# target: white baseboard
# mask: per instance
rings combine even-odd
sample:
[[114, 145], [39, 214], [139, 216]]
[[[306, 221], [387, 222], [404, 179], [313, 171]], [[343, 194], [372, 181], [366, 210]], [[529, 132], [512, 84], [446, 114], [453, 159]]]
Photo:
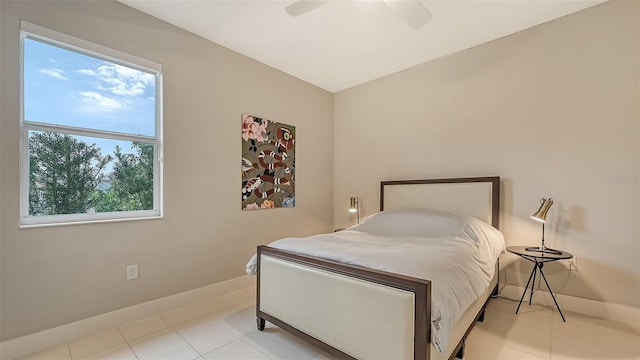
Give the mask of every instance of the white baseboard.
[[[630, 326], [640, 331], [640, 308], [630, 307], [618, 304], [608, 303], [577, 297], [553, 293], [560, 307], [564, 311], [570, 311], [592, 316], [620, 322]], [[500, 296], [514, 300], [519, 301], [525, 288], [519, 286], [511, 285], [505, 285], [500, 291]], [[549, 292], [541, 290], [536, 290], [532, 303], [555, 307], [553, 300]], [[525, 299], [528, 300], [528, 292]]]
[[13, 359], [18, 358], [75, 340], [79, 338], [143, 318], [208, 299], [223, 294], [255, 285], [256, 277], [243, 276], [222, 282], [128, 307], [52, 328], [35, 333], [4, 341], [0, 343], [0, 359]]

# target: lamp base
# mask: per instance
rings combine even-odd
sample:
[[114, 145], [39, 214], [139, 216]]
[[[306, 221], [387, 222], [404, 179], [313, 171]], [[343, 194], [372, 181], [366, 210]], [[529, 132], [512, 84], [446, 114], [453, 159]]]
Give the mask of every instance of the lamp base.
[[559, 250], [552, 249], [545, 247], [528, 247], [524, 250], [553, 254], [557, 255], [561, 255], [562, 253], [562, 251], [557, 251]]

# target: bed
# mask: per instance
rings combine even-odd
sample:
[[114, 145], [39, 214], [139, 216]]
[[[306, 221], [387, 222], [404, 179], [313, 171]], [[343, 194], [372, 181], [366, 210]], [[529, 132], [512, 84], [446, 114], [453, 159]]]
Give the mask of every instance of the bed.
[[[381, 243], [386, 254], [399, 247], [409, 249], [392, 264], [379, 264], [360, 257], [360, 252], [377, 253], [381, 250], [366, 250], [365, 242], [375, 243], [389, 232], [396, 234], [395, 229], [413, 229], [415, 223], [422, 232], [422, 218], [413, 218], [426, 213], [429, 217], [428, 224], [446, 224], [444, 235], [448, 236], [449, 223], [463, 221], [466, 232], [472, 233], [473, 240], [465, 232], [463, 240], [445, 241], [460, 249], [480, 248], [476, 239], [499, 228], [500, 177], [474, 177], [445, 179], [382, 181], [380, 185], [380, 212], [364, 220], [358, 225], [333, 234], [318, 235], [346, 247], [345, 254], [330, 255], [331, 250], [323, 247], [327, 239], [319, 239], [320, 249], [305, 250], [290, 239], [283, 239], [266, 246], [258, 247], [253, 265], [257, 274], [257, 294], [256, 315], [258, 329], [263, 331], [266, 320], [338, 358], [353, 359], [414, 359], [437, 360], [462, 357], [466, 338], [475, 323], [483, 320], [486, 304], [497, 289], [497, 258], [504, 249], [504, 239], [501, 246], [491, 244], [489, 251], [495, 255], [489, 266], [484, 259], [483, 282], [467, 281], [474, 291], [473, 296], [446, 293], [442, 284], [462, 281], [442, 278], [472, 266], [456, 266], [455, 270], [440, 270], [435, 291], [431, 276], [415, 276], [424, 272], [412, 270], [424, 264], [432, 264], [432, 271], [445, 263], [455, 265], [453, 261], [437, 263], [440, 258], [447, 259], [424, 245], [439, 247], [439, 243], [432, 239], [413, 238], [412, 230], [400, 230], [403, 243]], [[451, 307], [442, 305], [442, 297], [466, 299], [463, 308], [456, 310], [455, 319], [446, 321], [437, 317], [446, 317]], [[413, 224], [409, 227], [395, 225], [389, 221]], [[310, 237], [304, 243], [314, 242], [315, 237]], [[411, 262], [410, 258], [427, 260]]]

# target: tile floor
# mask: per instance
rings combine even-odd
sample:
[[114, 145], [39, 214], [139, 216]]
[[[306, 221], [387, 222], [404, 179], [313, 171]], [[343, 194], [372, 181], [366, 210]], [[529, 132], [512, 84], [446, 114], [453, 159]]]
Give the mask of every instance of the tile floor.
[[[332, 357], [267, 323], [267, 328], [263, 333], [255, 329], [254, 299], [255, 287], [251, 287], [143, 319], [76, 340], [28, 357], [23, 360], [129, 359], [133, 360], [180, 359], [212, 360], [217, 359], [331, 359]], [[499, 298], [491, 301], [488, 307], [485, 322], [478, 325], [471, 331], [464, 360], [549, 360], [572, 359], [625, 360], [640, 359], [640, 331], [620, 323], [569, 312], [564, 312], [568, 322], [563, 323], [557, 312], [548, 307], [523, 305], [520, 314], [514, 315], [516, 302]]]

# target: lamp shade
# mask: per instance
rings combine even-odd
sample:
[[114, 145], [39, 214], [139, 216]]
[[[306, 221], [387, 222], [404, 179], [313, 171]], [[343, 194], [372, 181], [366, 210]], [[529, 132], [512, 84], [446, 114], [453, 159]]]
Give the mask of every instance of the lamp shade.
[[350, 212], [354, 213], [358, 211], [358, 198], [356, 197], [351, 197], [350, 200], [350, 205], [349, 212]]
[[538, 210], [532, 215], [531, 214], [531, 218], [535, 220], [543, 223], [546, 221], [546, 217], [549, 210], [553, 203], [553, 201], [551, 198], [545, 199], [546, 198], [541, 198], [540, 203], [541, 201], [541, 204]]

